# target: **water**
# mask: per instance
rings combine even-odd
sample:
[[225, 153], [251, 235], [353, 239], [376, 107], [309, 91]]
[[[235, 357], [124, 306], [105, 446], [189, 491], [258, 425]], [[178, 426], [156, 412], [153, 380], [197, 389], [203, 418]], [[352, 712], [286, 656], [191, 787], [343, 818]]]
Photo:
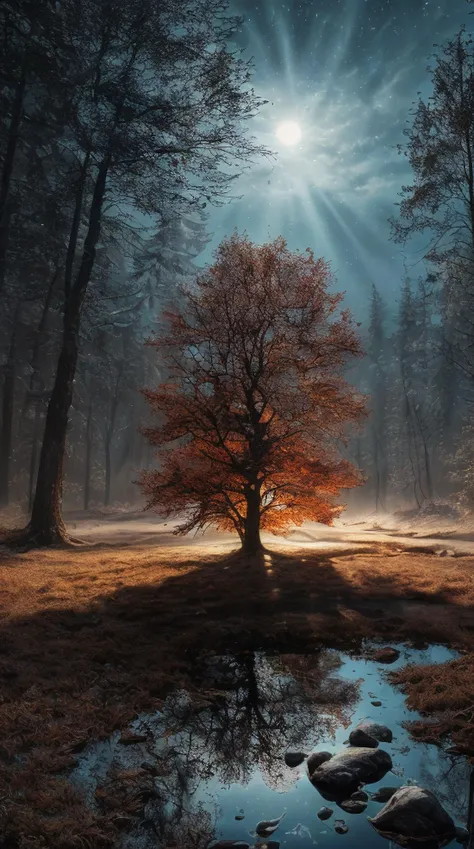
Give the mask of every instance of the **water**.
[[[131, 728], [148, 739], [132, 745], [121, 745], [119, 732], [85, 752], [71, 780], [85, 792], [92, 807], [103, 805], [103, 787], [119, 808], [130, 805], [129, 794], [138, 793], [139, 820], [125, 831], [122, 845], [131, 849], [175, 846], [181, 849], [204, 849], [216, 839], [241, 840], [253, 846], [289, 849], [336, 846], [341, 843], [364, 849], [376, 849], [390, 845], [367, 823], [367, 816], [374, 816], [383, 806], [371, 800], [363, 814], [349, 815], [332, 802], [325, 801], [309, 781], [304, 764], [292, 770], [282, 760], [287, 748], [308, 753], [314, 750], [341, 751], [352, 727], [366, 719], [383, 723], [393, 731], [393, 743], [379, 745], [392, 756], [393, 772], [365, 789], [372, 793], [379, 787], [416, 783], [433, 791], [458, 826], [467, 824], [469, 765], [465, 759], [447, 754], [443, 749], [413, 742], [401, 723], [419, 716], [407, 710], [403, 695], [386, 680], [387, 666], [327, 650], [311, 656], [283, 655], [272, 657], [249, 653], [233, 657], [207, 657], [196, 666], [196, 692], [180, 692], [167, 700], [161, 713], [140, 717]], [[422, 651], [397, 646], [403, 654], [389, 669], [411, 663], [443, 663], [454, 655], [441, 645]], [[285, 817], [269, 841], [254, 836], [257, 821], [279, 817], [285, 811]], [[316, 813], [325, 804], [334, 809], [334, 817], [323, 823]], [[350, 830], [346, 836], [334, 832], [334, 819], [343, 819]], [[140, 771], [143, 762], [158, 775]], [[379, 708], [370, 704], [377, 699], [383, 703]], [[145, 776], [146, 789], [138, 792]]]

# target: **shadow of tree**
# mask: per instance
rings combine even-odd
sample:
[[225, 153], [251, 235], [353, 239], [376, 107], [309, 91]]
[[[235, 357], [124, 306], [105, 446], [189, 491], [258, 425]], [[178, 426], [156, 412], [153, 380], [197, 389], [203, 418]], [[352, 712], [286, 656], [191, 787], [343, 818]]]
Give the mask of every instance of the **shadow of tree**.
[[[140, 566], [141, 583], [105, 589], [87, 601], [74, 602], [73, 590], [68, 605], [36, 610], [27, 615], [3, 619], [0, 640], [0, 681], [3, 689], [0, 707], [0, 795], [6, 800], [0, 810], [0, 827], [10, 834], [12, 829], [31, 828], [41, 835], [46, 827], [60, 829], [60, 812], [70, 812], [71, 799], [62, 774], [73, 766], [75, 757], [91, 740], [108, 737], [114, 729], [125, 729], [137, 714], [156, 710], [170, 691], [181, 687], [195, 693], [206, 691], [201, 660], [208, 652], [239, 654], [258, 651], [314, 654], [321, 645], [359, 650], [364, 638], [402, 639], [411, 637], [447, 639], [463, 617], [472, 619], [472, 606], [460, 601], [453, 588], [437, 589], [419, 582], [412, 587], [409, 574], [391, 569], [389, 559], [383, 571], [357, 570], [357, 559], [364, 551], [339, 551], [335, 553], [267, 549], [251, 561], [238, 552], [196, 560], [191, 555], [162, 579], [150, 559]], [[81, 556], [78, 552], [76, 571], [70, 570], [70, 581], [85, 580], [80, 571]], [[50, 845], [67, 846], [58, 830]], [[432, 617], [443, 607], [448, 618]], [[120, 569], [128, 568], [122, 558]]]

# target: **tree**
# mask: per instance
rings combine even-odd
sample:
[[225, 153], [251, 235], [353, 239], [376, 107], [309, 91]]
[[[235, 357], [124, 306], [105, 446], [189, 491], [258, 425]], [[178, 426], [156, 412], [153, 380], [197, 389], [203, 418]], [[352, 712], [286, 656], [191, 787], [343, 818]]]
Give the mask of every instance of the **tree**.
[[183, 309], [169, 314], [170, 329], [152, 342], [161, 355], [170, 376], [167, 382], [145, 393], [154, 410], [163, 416], [164, 422], [147, 430], [148, 439], [158, 448], [162, 468], [143, 473], [141, 483], [150, 505], [166, 515], [182, 515], [181, 533], [213, 523], [224, 529], [236, 529], [245, 551], [253, 554], [261, 548], [260, 527], [279, 532], [310, 519], [330, 524], [343, 508], [335, 500], [343, 487], [352, 487], [361, 482], [355, 468], [341, 456], [338, 446], [348, 423], [357, 424], [365, 413], [364, 399], [342, 378], [346, 362], [362, 353], [350, 312], [340, 309], [342, 296], [328, 292], [333, 280], [328, 264], [308, 250], [305, 254], [290, 252], [282, 238], [259, 247], [237, 234], [219, 246], [214, 265], [208, 268], [185, 295]]
[[228, 43], [241, 22], [228, 14], [226, 0], [162, 0], [70, 0], [59, 6], [63, 38], [68, 47], [69, 120], [60, 142], [76, 164], [73, 184], [74, 206], [64, 260], [64, 315], [62, 340], [53, 388], [47, 411], [34, 500], [27, 536], [38, 544], [49, 544], [68, 539], [61, 515], [61, 495], [66, 436], [79, 352], [79, 335], [84, 302], [94, 272], [96, 254], [109, 219], [122, 217], [122, 206], [142, 215], [158, 215], [162, 209], [183, 210], [204, 206], [209, 201], [222, 202], [239, 171], [254, 154], [265, 152], [247, 136], [246, 121], [254, 115], [261, 102], [249, 86], [251, 67]]
[[372, 291], [370, 311], [369, 336], [368, 352], [370, 359], [370, 392], [372, 400], [372, 415], [371, 419], [372, 439], [372, 453], [375, 481], [375, 502], [376, 512], [381, 507], [386, 510], [386, 501], [388, 474], [387, 456], [386, 399], [387, 392], [386, 377], [385, 350], [386, 344], [384, 328], [384, 304], [374, 284]]
[[446, 353], [469, 379], [474, 378], [473, 338], [474, 334], [474, 79], [474, 48], [472, 39], [463, 29], [443, 46], [431, 71], [434, 92], [426, 103], [420, 98], [413, 114], [411, 125], [404, 131], [408, 142], [398, 149], [407, 157], [414, 176], [413, 183], [402, 188], [399, 218], [392, 220], [394, 241], [404, 243], [415, 234], [429, 232], [429, 242], [424, 256], [435, 268], [444, 286], [444, 308], [449, 317], [449, 326], [444, 345]]

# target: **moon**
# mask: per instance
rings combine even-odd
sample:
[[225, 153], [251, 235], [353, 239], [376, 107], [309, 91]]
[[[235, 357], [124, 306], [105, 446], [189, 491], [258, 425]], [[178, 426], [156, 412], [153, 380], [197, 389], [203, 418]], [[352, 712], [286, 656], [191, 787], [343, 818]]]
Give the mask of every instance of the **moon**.
[[301, 139], [302, 135], [300, 127], [296, 122], [290, 121], [285, 121], [278, 126], [276, 132], [277, 137], [284, 145], [291, 146], [297, 144]]

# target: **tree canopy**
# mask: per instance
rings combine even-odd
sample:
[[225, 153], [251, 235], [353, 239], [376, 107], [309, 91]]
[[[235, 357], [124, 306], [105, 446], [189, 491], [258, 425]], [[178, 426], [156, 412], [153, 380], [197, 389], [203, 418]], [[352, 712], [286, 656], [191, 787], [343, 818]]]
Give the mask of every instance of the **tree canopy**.
[[150, 343], [160, 352], [170, 377], [156, 389], [144, 393], [162, 421], [147, 430], [148, 439], [158, 448], [160, 468], [142, 473], [141, 484], [151, 506], [167, 516], [177, 514], [183, 517], [179, 530], [183, 532], [213, 524], [223, 529], [236, 529], [246, 550], [253, 551], [260, 547], [260, 527], [280, 533], [307, 520], [330, 524], [343, 508], [337, 501], [341, 489], [361, 483], [358, 470], [342, 457], [340, 447], [349, 423], [356, 425], [365, 415], [365, 399], [344, 379], [345, 364], [362, 354], [356, 328], [349, 312], [341, 308], [342, 295], [332, 293], [333, 276], [326, 261], [314, 257], [313, 251], [291, 252], [282, 238], [260, 246], [237, 234], [220, 244], [213, 264], [199, 276], [194, 287], [184, 294], [182, 308], [167, 314], [168, 327]]

